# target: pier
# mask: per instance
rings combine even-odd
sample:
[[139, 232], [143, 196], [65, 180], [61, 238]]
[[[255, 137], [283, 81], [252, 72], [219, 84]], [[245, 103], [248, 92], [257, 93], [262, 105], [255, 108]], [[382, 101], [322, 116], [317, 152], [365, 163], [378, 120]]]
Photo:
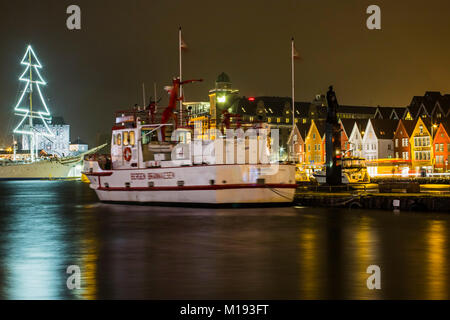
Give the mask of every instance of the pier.
[[385, 210], [416, 211], [439, 212], [450, 212], [450, 185], [419, 185], [419, 192], [412, 193], [406, 191], [418, 188], [415, 186], [411, 188], [409, 183], [404, 189], [396, 189], [397, 185], [391, 192], [379, 192], [378, 185], [374, 184], [366, 185], [346, 185], [338, 187], [302, 185], [298, 188], [295, 195], [295, 203], [300, 206], [317, 207], [330, 207], [356, 209], [372, 209]]

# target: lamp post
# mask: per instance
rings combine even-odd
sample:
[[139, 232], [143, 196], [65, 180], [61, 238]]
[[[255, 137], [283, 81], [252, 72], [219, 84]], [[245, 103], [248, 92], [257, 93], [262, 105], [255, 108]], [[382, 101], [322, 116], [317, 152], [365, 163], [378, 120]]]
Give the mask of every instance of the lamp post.
[[[434, 129], [437, 128], [437, 124], [433, 124], [432, 122], [431, 131], [431, 146], [432, 152], [435, 147], [434, 146]], [[432, 165], [432, 172], [434, 172], [434, 167], [436, 162], [435, 157], [431, 157], [432, 161], [433, 162]], [[431, 156], [431, 154], [429, 155]]]

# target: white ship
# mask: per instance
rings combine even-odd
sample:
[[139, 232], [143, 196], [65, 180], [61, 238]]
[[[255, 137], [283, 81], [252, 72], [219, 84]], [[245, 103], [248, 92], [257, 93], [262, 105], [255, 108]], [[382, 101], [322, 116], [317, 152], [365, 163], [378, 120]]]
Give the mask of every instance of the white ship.
[[[41, 136], [46, 136], [51, 141], [55, 134], [49, 128], [48, 123], [51, 119], [50, 113], [43, 96], [40, 87], [46, 85], [38, 70], [42, 67], [38, 59], [31, 46], [28, 46], [25, 54], [22, 59], [21, 64], [25, 66], [25, 70], [18, 79], [24, 83], [24, 87], [14, 110], [16, 116], [22, 117], [14, 131], [15, 134], [24, 135], [29, 138], [30, 143], [29, 147], [30, 153], [29, 161], [15, 161], [16, 147], [17, 144], [14, 138], [14, 161], [8, 160], [0, 159], [0, 180], [19, 180], [42, 179], [62, 179], [81, 178], [81, 172], [83, 157], [88, 154], [95, 152], [107, 144], [95, 148], [77, 156], [71, 157], [55, 157], [39, 158], [37, 138]], [[36, 124], [43, 126], [44, 132], [36, 130]]]
[[81, 178], [81, 174], [84, 156], [96, 152], [108, 144], [104, 144], [77, 156], [71, 157], [44, 159], [39, 159], [31, 163], [10, 161], [0, 161], [0, 180], [48, 180], [71, 179], [77, 179]]
[[[86, 160], [83, 173], [90, 179], [90, 187], [94, 189], [100, 201], [126, 203], [203, 204], [212, 205], [235, 204], [289, 203], [293, 201], [296, 186], [295, 177], [295, 165], [288, 164], [270, 163], [263, 160], [261, 155], [267, 154], [264, 143], [258, 147], [256, 162], [249, 161], [251, 144], [248, 140], [242, 146], [243, 153], [238, 154], [239, 145], [228, 145], [216, 137], [215, 139], [191, 140], [193, 131], [186, 129], [178, 130], [171, 137], [177, 136], [176, 141], [166, 141], [165, 136], [166, 121], [174, 109], [178, 94], [177, 87], [180, 81], [176, 78], [171, 94], [171, 101], [163, 114], [161, 124], [152, 124], [149, 119], [153, 118], [150, 110], [122, 112], [116, 116], [116, 125], [112, 130], [111, 153], [111, 162], [101, 164], [95, 160]], [[216, 155], [224, 150], [227, 160], [219, 161]], [[234, 157], [230, 161], [229, 156], [234, 149]]]

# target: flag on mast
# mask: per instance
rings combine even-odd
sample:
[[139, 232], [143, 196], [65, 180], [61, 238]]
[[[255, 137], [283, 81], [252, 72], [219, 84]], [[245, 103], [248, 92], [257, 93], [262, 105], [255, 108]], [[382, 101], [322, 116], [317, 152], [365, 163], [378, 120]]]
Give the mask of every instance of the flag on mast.
[[188, 49], [188, 47], [186, 43], [182, 37], [180, 35], [180, 48], [182, 49], [186, 49], [184, 50]]
[[295, 46], [294, 44], [293, 47], [293, 59], [302, 60], [301, 56], [300, 55]]
[[188, 49], [188, 47], [186, 43], [182, 37], [181, 27], [179, 27], [179, 76], [180, 82], [179, 93], [180, 99], [179, 103], [180, 103], [179, 109], [180, 107], [180, 112], [179, 116], [180, 120], [180, 126], [184, 125], [183, 124], [183, 104], [184, 98], [183, 89], [183, 85], [181, 84], [182, 80], [182, 51]]

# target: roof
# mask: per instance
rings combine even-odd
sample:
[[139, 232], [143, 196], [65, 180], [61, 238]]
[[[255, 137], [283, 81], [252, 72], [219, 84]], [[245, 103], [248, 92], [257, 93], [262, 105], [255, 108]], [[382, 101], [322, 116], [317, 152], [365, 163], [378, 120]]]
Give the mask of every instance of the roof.
[[448, 118], [441, 122], [441, 126], [442, 124], [444, 128], [447, 133], [447, 135], [449, 135], [450, 137], [450, 118]]
[[231, 82], [230, 78], [226, 73], [222, 72], [223, 73], [219, 74], [216, 80], [216, 82], [222, 82], [229, 83]]
[[378, 139], [393, 139], [395, 130], [396, 130], [398, 124], [398, 120], [375, 119], [370, 119], [373, 128], [376, 135]]
[[411, 136], [414, 130], [417, 120], [406, 120], [402, 119], [399, 121], [401, 121], [405, 129], [408, 136]]
[[[246, 114], [256, 114], [257, 109], [259, 104], [263, 103], [266, 113], [266, 117], [284, 117], [287, 115], [283, 112], [288, 105], [289, 114], [288, 117], [292, 117], [291, 111], [292, 109], [291, 104], [293, 99], [289, 97], [278, 97], [262, 96], [260, 97], [255, 97], [253, 101], [249, 101], [248, 98], [244, 97], [239, 98], [237, 102], [238, 106], [239, 106], [238, 113], [244, 112]], [[306, 117], [310, 102], [295, 102], [295, 106], [294, 110], [296, 118], [302, 117]], [[241, 107], [244, 107], [245, 111], [241, 110]]]
[[308, 123], [296, 124], [296, 125], [303, 140], [305, 140], [308, 133], [309, 129], [311, 125], [311, 122], [306, 122]]
[[390, 119], [390, 116], [394, 108], [390, 107], [384, 107], [378, 106], [376, 109], [379, 113], [380, 114], [382, 119]]
[[337, 110], [338, 113], [354, 113], [370, 115], [374, 116], [377, 108], [372, 106], [356, 106], [340, 105]]
[[[405, 112], [406, 108], [407, 107], [394, 107], [393, 110], [394, 113], [394, 110], [397, 115], [400, 120], [403, 116]], [[392, 119], [391, 117], [390, 119]]]
[[450, 108], [450, 94], [446, 94], [442, 96], [438, 99], [439, 105], [441, 106], [443, 113], [444, 111], [444, 117], [449, 112]]
[[342, 124], [344, 130], [348, 138], [349, 137], [350, 137], [352, 131], [355, 123], [355, 120], [353, 119], [340, 119], [340, 121]]
[[319, 133], [322, 138], [324, 137], [326, 130], [326, 120], [315, 120], [314, 122]]
[[53, 118], [52, 116], [51, 124], [54, 125], [66, 125], [66, 124], [63, 117], [61, 116], [54, 116]]

